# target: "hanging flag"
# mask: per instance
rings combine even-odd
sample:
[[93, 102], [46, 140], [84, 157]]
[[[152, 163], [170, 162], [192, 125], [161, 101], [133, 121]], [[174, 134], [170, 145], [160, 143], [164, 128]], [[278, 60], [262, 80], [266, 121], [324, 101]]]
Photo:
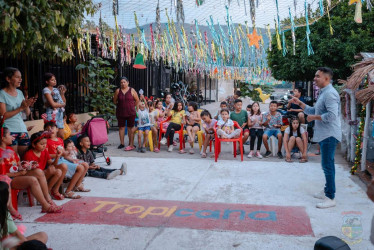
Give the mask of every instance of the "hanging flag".
[[278, 30], [280, 29], [278, 29], [279, 27], [275, 19], [274, 21], [275, 23], [276, 36], [277, 42], [277, 46], [278, 50], [282, 50], [282, 48], [280, 38], [280, 34]]
[[353, 5], [352, 4], [356, 3], [355, 15], [354, 19], [356, 23], [362, 23], [362, 4], [361, 0], [350, 0], [349, 3], [349, 5]]
[[287, 52], [288, 52], [286, 47], [285, 34], [284, 36], [285, 31], [282, 31], [282, 42], [283, 52], [283, 56], [286, 56]]
[[266, 27], [266, 33], [268, 37], [269, 43], [269, 51], [272, 51], [272, 38], [271, 34], [270, 25], [268, 24], [264, 26]]
[[293, 55], [297, 54], [296, 53], [296, 44], [295, 29], [295, 25], [293, 17], [291, 13], [290, 6], [289, 8], [289, 13], [291, 24], [291, 32], [293, 47]]
[[255, 9], [255, 0], [249, 0], [250, 2], [250, 11], [253, 28], [254, 27], [256, 26], [256, 19], [255, 14], [256, 16]]
[[202, 6], [200, 5], [204, 4], [205, 0], [196, 0], [196, 5], [198, 6]]
[[320, 15], [323, 16], [324, 15], [324, 11], [323, 0], [319, 0]]
[[309, 36], [311, 32], [310, 31], [308, 17], [307, 0], [305, 0], [305, 10], [306, 26], [306, 34], [307, 42], [308, 56], [314, 54], [314, 52], [310, 41], [310, 37]]
[[330, 34], [333, 35], [333, 30], [330, 17], [329, 10], [329, 6], [327, 6], [327, 12], [329, 23]]

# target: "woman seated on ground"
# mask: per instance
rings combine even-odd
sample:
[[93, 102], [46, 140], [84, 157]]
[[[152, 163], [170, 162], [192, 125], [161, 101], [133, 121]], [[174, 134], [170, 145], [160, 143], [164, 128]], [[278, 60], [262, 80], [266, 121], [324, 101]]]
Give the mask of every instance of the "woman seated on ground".
[[8, 177], [12, 178], [11, 187], [13, 189], [21, 190], [26, 189], [30, 189], [32, 194], [36, 199], [42, 206], [42, 213], [59, 213], [62, 211], [62, 207], [55, 204], [52, 200], [50, 195], [48, 191], [47, 181], [45, 175], [41, 169], [14, 171], [11, 172], [10, 169], [16, 167], [14, 166], [20, 167], [20, 160], [16, 152], [10, 147], [13, 139], [8, 129], [2, 127], [1, 132], [2, 135], [0, 141], [0, 154], [3, 158], [0, 164], [0, 172], [6, 173]]
[[291, 157], [292, 150], [295, 148], [297, 149], [298, 148], [302, 156], [301, 160], [298, 162], [303, 163], [308, 162], [307, 157], [307, 142], [308, 144], [307, 136], [304, 130], [300, 125], [300, 123], [299, 119], [295, 117], [291, 119], [290, 125], [286, 130], [285, 129], [283, 141], [284, 139], [284, 145], [286, 152], [286, 161], [288, 162], [292, 162]]
[[[70, 113], [67, 117], [66, 121], [65, 130], [65, 135], [64, 139], [69, 139], [73, 141], [75, 145], [76, 143], [77, 145], [77, 139], [79, 136], [81, 132], [82, 128], [82, 124], [78, 123], [77, 122], [77, 117], [75, 113]], [[70, 133], [66, 133], [69, 132], [70, 130]], [[68, 136], [66, 135], [69, 134]]]

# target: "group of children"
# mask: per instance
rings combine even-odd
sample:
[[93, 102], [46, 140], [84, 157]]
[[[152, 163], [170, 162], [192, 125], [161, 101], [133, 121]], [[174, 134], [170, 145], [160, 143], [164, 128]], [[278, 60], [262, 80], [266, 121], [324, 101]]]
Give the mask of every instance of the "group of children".
[[[8, 129], [4, 127], [1, 128], [0, 151], [1, 160], [0, 163], [0, 181], [6, 182], [12, 189], [18, 190], [29, 189], [32, 194], [41, 205], [43, 213], [61, 213], [62, 207], [55, 204], [53, 200], [63, 200], [64, 198], [77, 199], [82, 197], [75, 192], [90, 192], [83, 185], [83, 180], [86, 175], [100, 178], [111, 179], [126, 172], [127, 167], [125, 163], [118, 169], [112, 169], [102, 168], [95, 163], [95, 158], [91, 150], [90, 138], [86, 135], [82, 135], [78, 138], [77, 149], [71, 140], [63, 140], [57, 136], [57, 128], [55, 123], [51, 122], [46, 122], [44, 128], [44, 130], [33, 134], [30, 139], [30, 147], [21, 160], [16, 152], [10, 147], [13, 139]], [[7, 208], [14, 219], [22, 220], [22, 216], [12, 206], [10, 196]], [[60, 188], [64, 180], [68, 181], [66, 189], [61, 195]]]
[[[182, 123], [186, 130], [188, 137], [187, 141], [190, 145], [189, 153], [194, 154], [194, 147], [195, 137], [199, 129], [204, 131], [204, 140], [203, 147], [201, 151], [201, 157], [206, 158], [207, 156], [206, 151], [210, 141], [214, 138], [214, 127], [216, 128], [218, 137], [225, 138], [237, 138], [242, 134], [243, 144], [249, 139], [250, 150], [248, 154], [248, 158], [256, 157], [258, 158], [269, 157], [272, 153], [269, 147], [268, 139], [273, 136], [278, 139], [278, 149], [277, 156], [281, 159], [283, 158], [282, 149], [282, 145], [284, 145], [286, 154], [286, 161], [291, 162], [291, 154], [298, 149], [302, 156], [300, 162], [307, 162], [307, 136], [297, 116], [290, 121], [290, 126], [285, 130], [283, 137], [281, 129], [282, 124], [282, 115], [277, 111], [278, 105], [276, 101], [271, 101], [269, 105], [269, 112], [261, 113], [259, 102], [255, 102], [247, 106], [247, 110], [242, 109], [242, 100], [238, 98], [233, 101], [233, 111], [230, 112], [225, 101], [220, 103], [220, 109], [213, 118], [209, 111], [206, 110], [199, 112], [197, 103], [193, 102], [188, 103], [186, 110], [182, 102], [177, 101], [173, 104], [163, 106], [162, 102], [158, 100], [154, 102], [145, 100], [144, 96], [141, 96], [139, 104], [137, 108], [138, 116], [138, 126], [133, 130], [139, 130], [138, 137], [139, 143], [138, 152], [146, 152], [145, 148], [147, 141], [149, 131], [152, 131], [155, 152], [159, 152], [157, 145], [157, 137], [161, 121], [163, 124], [163, 128], [167, 127], [166, 132], [160, 141], [161, 145], [165, 145], [169, 141], [168, 152], [173, 151], [174, 141], [174, 133], [182, 128]], [[262, 157], [260, 151], [263, 142], [266, 152]], [[143, 142], [141, 142], [141, 135], [143, 131], [145, 132]], [[178, 153], [186, 153], [185, 149], [181, 149]], [[238, 125], [238, 127], [233, 126], [235, 121]]]

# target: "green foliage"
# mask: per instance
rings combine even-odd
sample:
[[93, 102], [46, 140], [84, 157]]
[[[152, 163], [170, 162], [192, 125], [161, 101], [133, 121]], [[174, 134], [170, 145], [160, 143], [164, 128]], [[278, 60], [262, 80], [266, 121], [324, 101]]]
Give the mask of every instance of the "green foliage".
[[241, 96], [251, 98], [252, 101], [255, 101], [262, 102], [258, 91], [254, 89], [258, 88], [261, 88], [264, 94], [270, 94], [274, 92], [274, 91], [273, 87], [269, 85], [265, 85], [249, 84], [245, 82], [239, 82], [239, 87], [241, 92]]
[[56, 55], [65, 60], [72, 57], [72, 52], [68, 50], [75, 38], [81, 37], [80, 30], [85, 17], [85, 11], [89, 16], [95, 13], [97, 6], [93, 4], [92, 0], [61, 0], [57, 1], [39, 0], [2, 0], [0, 3], [0, 50], [6, 51], [9, 55], [16, 56], [23, 52], [36, 58], [44, 60]]
[[352, 72], [351, 65], [356, 62], [354, 56], [361, 52], [374, 52], [374, 11], [368, 11], [364, 3], [362, 10], [363, 24], [358, 24], [354, 22], [355, 6], [348, 6], [348, 0], [344, 0], [330, 11], [331, 20], [334, 31], [333, 35], [330, 34], [329, 23], [327, 15], [326, 15], [310, 26], [311, 33], [310, 38], [315, 55], [307, 55], [306, 27], [300, 27], [296, 29], [296, 56], [292, 55], [292, 44], [291, 31], [286, 31], [285, 35], [288, 53], [284, 58], [281, 51], [277, 50], [275, 34], [272, 40], [273, 50], [268, 53], [268, 63], [271, 69], [274, 77], [279, 80], [296, 81], [300, 80], [304, 81], [313, 79], [316, 69], [321, 66], [326, 66], [331, 68], [334, 72], [334, 79], [346, 79]]
[[[115, 86], [111, 84], [111, 80], [114, 79], [114, 70], [109, 66], [111, 66], [110, 62], [99, 57], [91, 58], [83, 64], [76, 65], [76, 70], [86, 70], [87, 75], [84, 78], [85, 82], [81, 84], [87, 85], [89, 89], [89, 94], [85, 98], [87, 103], [93, 110], [98, 112], [103, 115], [114, 115], [115, 111], [115, 106], [112, 100]], [[89, 110], [84, 110], [87, 112]]]

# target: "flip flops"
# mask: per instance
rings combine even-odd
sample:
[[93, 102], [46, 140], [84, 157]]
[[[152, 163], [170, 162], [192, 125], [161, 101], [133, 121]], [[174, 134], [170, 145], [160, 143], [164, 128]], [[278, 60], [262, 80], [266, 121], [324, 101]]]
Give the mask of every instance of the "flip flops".
[[128, 146], [126, 147], [125, 147], [124, 151], [131, 151], [135, 149], [135, 147], [133, 146]]

